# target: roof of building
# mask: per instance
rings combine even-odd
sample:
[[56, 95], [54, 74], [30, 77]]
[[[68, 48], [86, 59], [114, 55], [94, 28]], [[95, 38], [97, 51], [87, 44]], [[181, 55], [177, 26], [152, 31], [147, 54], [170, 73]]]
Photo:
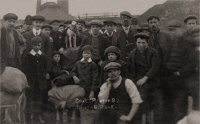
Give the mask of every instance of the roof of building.
[[45, 19], [50, 21], [53, 20], [57, 19], [58, 20], [76, 20], [76, 17], [66, 14], [63, 10], [55, 6], [49, 6], [45, 8], [37, 13], [37, 15], [40, 15], [45, 17]]

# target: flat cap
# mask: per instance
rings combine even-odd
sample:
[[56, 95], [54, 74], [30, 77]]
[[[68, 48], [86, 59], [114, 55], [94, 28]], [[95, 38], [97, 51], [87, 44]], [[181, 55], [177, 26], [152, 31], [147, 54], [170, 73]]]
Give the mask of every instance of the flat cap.
[[152, 15], [154, 16], [149, 16], [147, 20], [148, 23], [150, 21], [148, 20], [157, 19], [159, 22], [160, 20], [160, 18], [158, 16]]
[[149, 31], [149, 24], [147, 23], [142, 23], [137, 29], [138, 32], [141, 32], [145, 30], [145, 31]]
[[52, 53], [52, 57], [55, 55], [61, 55], [59, 51], [53, 51]]
[[93, 47], [90, 45], [86, 45], [82, 47], [81, 52], [81, 53], [86, 50], [90, 50], [92, 52], [93, 51]]
[[46, 20], [45, 19], [44, 17], [39, 15], [36, 15], [32, 17], [32, 20], [35, 21], [35, 20], [42, 21], [42, 22]]
[[184, 23], [185, 23], [190, 19], [196, 19], [197, 21], [197, 16], [195, 15], [189, 15], [184, 18]]
[[108, 63], [106, 66], [105, 64], [104, 70], [107, 71], [111, 69], [120, 69], [121, 68], [121, 64], [120, 64], [116, 62], [112, 62]]
[[58, 20], [53, 20], [49, 22], [50, 25], [54, 23], [60, 23], [60, 21]]
[[4, 21], [5, 20], [17, 20], [18, 18], [19, 17], [15, 14], [13, 13], [9, 13], [3, 16]]
[[103, 21], [104, 25], [116, 25], [115, 21], [111, 20], [112, 19], [108, 19]]
[[49, 28], [51, 31], [53, 28], [53, 27], [47, 24], [45, 25], [44, 26], [43, 24], [42, 29], [47, 28]]
[[120, 16], [128, 16], [126, 17], [132, 18], [132, 15], [127, 11], [122, 11], [121, 13], [120, 11]]
[[178, 20], [172, 20], [168, 22], [167, 27], [170, 28], [178, 28], [182, 26], [182, 23]]
[[42, 43], [42, 38], [40, 36], [36, 36], [32, 38], [31, 41], [32, 44]]
[[86, 25], [86, 22], [85, 21], [80, 19], [81, 20], [77, 20], [77, 24], [78, 23], [85, 25]]
[[140, 32], [135, 35], [136, 40], [138, 38], [142, 38], [149, 39], [149, 34], [148, 33], [144, 31], [145, 32]]
[[98, 20], [93, 20], [89, 22], [89, 24], [90, 26], [95, 25], [99, 26], [99, 27], [103, 26], [103, 25], [102, 21]]

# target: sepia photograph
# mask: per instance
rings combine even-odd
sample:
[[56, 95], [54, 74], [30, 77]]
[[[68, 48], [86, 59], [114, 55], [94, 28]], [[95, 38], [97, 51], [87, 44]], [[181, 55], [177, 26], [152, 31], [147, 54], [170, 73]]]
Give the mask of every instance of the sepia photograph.
[[0, 124], [200, 124], [200, 83], [199, 79], [200, 51], [200, 0], [0, 0], [0, 108]]

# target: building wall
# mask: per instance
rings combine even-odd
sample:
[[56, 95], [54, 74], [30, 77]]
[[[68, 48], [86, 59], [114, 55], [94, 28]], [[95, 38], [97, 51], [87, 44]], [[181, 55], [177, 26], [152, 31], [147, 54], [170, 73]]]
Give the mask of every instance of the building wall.
[[41, 0], [37, 0], [37, 4], [36, 13], [38, 13], [40, 11], [41, 7]]
[[69, 13], [69, 4], [68, 0], [57, 0], [57, 3], [61, 8], [68, 16]]

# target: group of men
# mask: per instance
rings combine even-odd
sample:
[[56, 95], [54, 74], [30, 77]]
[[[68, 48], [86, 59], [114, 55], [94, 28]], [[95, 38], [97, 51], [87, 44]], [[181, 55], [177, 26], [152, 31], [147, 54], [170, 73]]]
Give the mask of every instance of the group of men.
[[[98, 72], [101, 72], [102, 63], [107, 59], [105, 52], [108, 47], [115, 46], [120, 50], [120, 59], [126, 63], [126, 74], [123, 74], [121, 63], [115, 62], [110, 62], [105, 65], [104, 69], [106, 72], [109, 80], [100, 80], [104, 82], [100, 82], [101, 86], [99, 94], [98, 94], [100, 101], [115, 97], [121, 101], [115, 106], [119, 107], [118, 111], [122, 112], [124, 116], [119, 117], [122, 122], [118, 123], [130, 123], [132, 122], [141, 123], [142, 118], [147, 117], [147, 123], [150, 123], [152, 112], [153, 114], [154, 124], [174, 124], [192, 110], [199, 110], [199, 58], [199, 33], [198, 18], [194, 15], [190, 15], [185, 18], [183, 22], [176, 20], [169, 21], [165, 31], [161, 30], [160, 25], [160, 18], [156, 16], [151, 16], [147, 18], [147, 23], [143, 23], [138, 26], [132, 24], [132, 16], [127, 10], [120, 13], [121, 24], [110, 19], [104, 20], [92, 20], [87, 23], [83, 20], [72, 21], [68, 21], [64, 23], [58, 20], [51, 21], [48, 25], [44, 17], [37, 15], [31, 17], [31, 23], [27, 23], [26, 20], [24, 25], [14, 27], [18, 18], [17, 14], [9, 13], [3, 16], [3, 24], [1, 28], [1, 63], [5, 63], [5, 65], [17, 68], [23, 70], [23, 63], [26, 57], [32, 51], [32, 44], [31, 42], [34, 37], [40, 37], [42, 41], [41, 44], [41, 52], [47, 55], [48, 61], [47, 71], [50, 71], [51, 65], [51, 56], [53, 51], [57, 51], [61, 54], [61, 58], [65, 50], [73, 48], [79, 48], [78, 56], [77, 60], [81, 59], [80, 57], [82, 48], [87, 45], [91, 45], [93, 47], [92, 54], [92, 61], [98, 65]], [[103, 84], [105, 81], [108, 84]], [[51, 78], [47, 75], [45, 76]]]

